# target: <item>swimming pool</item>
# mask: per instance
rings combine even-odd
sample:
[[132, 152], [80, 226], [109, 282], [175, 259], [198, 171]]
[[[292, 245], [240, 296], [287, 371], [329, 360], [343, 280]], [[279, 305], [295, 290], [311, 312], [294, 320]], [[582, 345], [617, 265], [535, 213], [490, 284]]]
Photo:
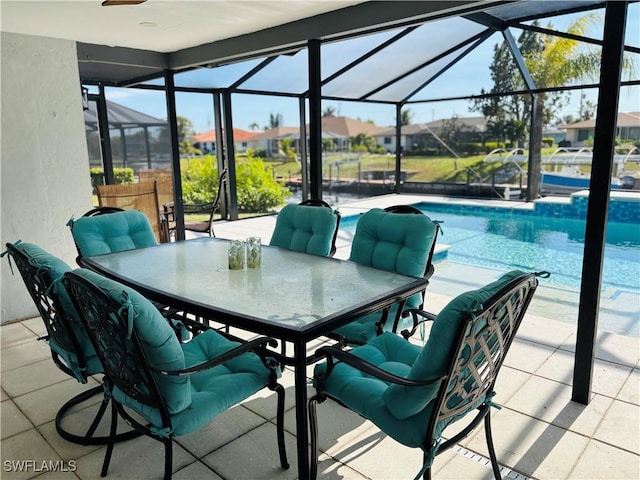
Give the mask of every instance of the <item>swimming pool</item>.
[[[549, 301], [548, 309], [560, 308], [559, 303], [570, 304], [567, 316], [575, 318], [580, 285], [585, 235], [585, 220], [514, 213], [513, 209], [501, 213], [492, 208], [484, 212], [479, 208], [467, 209], [462, 205], [449, 205], [426, 202], [413, 205], [435, 220], [442, 221], [442, 231], [437, 243], [449, 245], [446, 261], [505, 271], [513, 269], [521, 269], [527, 271], [549, 271], [552, 275], [544, 281], [544, 285], [561, 291], [560, 295]], [[610, 308], [605, 301], [601, 299], [601, 308], [611, 310], [612, 320], [607, 328], [618, 333], [637, 335], [638, 329], [640, 302], [637, 295], [640, 290], [640, 223], [609, 222], [606, 234], [605, 258], [603, 267], [602, 298], [618, 302]], [[356, 217], [344, 217], [340, 229], [347, 233], [355, 231]], [[569, 301], [564, 294], [573, 296]], [[620, 301], [626, 303], [621, 309]], [[436, 277], [439, 270], [436, 262]]]

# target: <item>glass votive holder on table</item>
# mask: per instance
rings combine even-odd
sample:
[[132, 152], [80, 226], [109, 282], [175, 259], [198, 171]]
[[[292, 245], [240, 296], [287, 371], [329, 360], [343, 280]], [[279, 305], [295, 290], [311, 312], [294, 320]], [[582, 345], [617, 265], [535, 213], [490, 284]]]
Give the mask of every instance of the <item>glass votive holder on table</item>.
[[230, 242], [228, 253], [228, 262], [230, 270], [241, 270], [244, 268], [245, 254], [245, 247], [244, 242], [238, 240], [234, 240]]
[[246, 240], [246, 245], [247, 267], [250, 268], [260, 268], [261, 264], [261, 239], [258, 237], [248, 237]]

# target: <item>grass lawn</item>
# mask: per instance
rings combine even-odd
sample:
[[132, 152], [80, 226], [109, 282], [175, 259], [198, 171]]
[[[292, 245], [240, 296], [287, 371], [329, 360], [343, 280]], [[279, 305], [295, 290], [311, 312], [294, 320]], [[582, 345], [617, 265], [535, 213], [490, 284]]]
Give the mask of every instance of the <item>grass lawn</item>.
[[[485, 155], [460, 158], [446, 157], [430, 157], [408, 156], [402, 158], [402, 170], [410, 173], [410, 179], [414, 181], [429, 181], [433, 182], [454, 181], [465, 181], [468, 167], [472, 168], [481, 174], [486, 174], [499, 165], [495, 163], [483, 162]], [[342, 179], [357, 178], [358, 172], [376, 171], [395, 172], [395, 155], [361, 155], [357, 160], [341, 163], [339, 167], [339, 177]], [[279, 159], [265, 159], [273, 170], [275, 175], [287, 178], [300, 176], [301, 172], [300, 165], [294, 161], [283, 162]], [[331, 155], [323, 159], [323, 176], [336, 178], [338, 174], [336, 163], [345, 158], [338, 155]]]

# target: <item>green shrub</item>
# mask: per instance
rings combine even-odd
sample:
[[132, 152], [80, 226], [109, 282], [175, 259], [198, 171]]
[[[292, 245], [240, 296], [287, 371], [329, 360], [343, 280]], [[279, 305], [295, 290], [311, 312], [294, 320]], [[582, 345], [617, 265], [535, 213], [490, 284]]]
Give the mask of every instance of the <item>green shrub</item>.
[[206, 155], [201, 157], [181, 160], [182, 195], [184, 203], [193, 204], [211, 202], [217, 191], [218, 175], [217, 166], [212, 155]]
[[484, 153], [488, 153], [487, 147], [480, 142], [467, 142], [463, 143], [460, 143], [457, 149], [458, 154], [474, 155], [478, 155]]
[[104, 173], [102, 168], [97, 168], [95, 167], [90, 169], [91, 181], [92, 187], [95, 188], [98, 186], [103, 185], [105, 181], [104, 177]]
[[368, 151], [369, 151], [365, 145], [352, 145], [349, 150], [350, 152], [363, 153], [368, 153]]
[[542, 140], [542, 144], [548, 148], [550, 148], [552, 147], [554, 143], [554, 139], [551, 137], [543, 137]]
[[438, 156], [443, 155], [439, 148], [431, 147], [424, 147], [426, 148], [408, 150], [403, 153], [403, 155], [408, 156]]
[[256, 158], [249, 152], [246, 161], [239, 162], [236, 167], [236, 174], [238, 205], [239, 211], [248, 213], [265, 212], [274, 207], [284, 202], [290, 195], [290, 191], [277, 182], [274, 177], [265, 164], [261, 159]]
[[266, 149], [255, 149], [257, 150], [253, 151], [253, 156], [259, 158], [267, 158], [267, 153]]
[[118, 167], [113, 169], [115, 183], [120, 184], [128, 184], [134, 182], [134, 170], [131, 168], [122, 168]]
[[508, 149], [512, 148], [511, 142], [510, 141], [502, 142], [499, 143], [495, 141], [491, 141], [489, 142], [485, 142], [484, 147], [484, 153], [488, 153], [497, 148], [504, 148]]
[[[268, 168], [262, 160], [254, 157], [252, 152], [248, 151], [246, 160], [237, 158], [236, 171], [237, 193], [239, 211], [252, 213], [265, 212], [271, 208], [283, 203], [290, 194], [288, 190], [277, 183]], [[211, 201], [217, 192], [218, 172], [214, 159], [210, 154], [200, 158], [183, 160], [181, 165], [183, 197], [185, 203], [203, 203]]]
[[[119, 184], [128, 184], [134, 182], [134, 172], [132, 168], [126, 168], [118, 167], [113, 169], [114, 177], [114, 183]], [[94, 188], [105, 183], [104, 172], [102, 168], [98, 167], [90, 168], [91, 181]]]

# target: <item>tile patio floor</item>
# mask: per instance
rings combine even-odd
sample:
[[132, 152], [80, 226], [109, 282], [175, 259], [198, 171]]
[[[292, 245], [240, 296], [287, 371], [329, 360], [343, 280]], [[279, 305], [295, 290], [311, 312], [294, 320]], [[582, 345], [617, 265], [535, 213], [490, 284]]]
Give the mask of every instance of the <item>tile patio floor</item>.
[[[571, 391], [575, 329], [572, 324], [532, 314], [530, 308], [502, 370], [496, 388], [496, 401], [504, 407], [492, 413], [495, 446], [505, 479], [640, 479], [640, 339], [601, 332], [598, 337], [592, 399], [588, 407], [571, 402]], [[1, 479], [97, 479], [99, 475], [105, 447], [83, 447], [66, 442], [57, 435], [53, 420], [60, 405], [85, 388], [55, 368], [46, 345], [35, 338], [45, 333], [41, 320], [37, 318], [1, 326]], [[281, 381], [287, 389], [286, 440], [291, 469], [284, 471], [279, 468], [275, 438], [275, 395], [266, 390], [217, 417], [209, 426], [200, 431], [177, 439], [174, 448], [174, 479], [297, 479], [292, 371], [285, 371]], [[329, 401], [318, 407], [321, 456], [319, 479], [413, 479], [421, 464], [422, 452], [403, 447], [380, 433], [375, 426]], [[148, 438], [140, 438], [116, 445], [107, 479], [162, 478], [163, 446]], [[482, 426], [458, 447], [437, 457], [433, 470], [433, 479], [489, 479], [494, 477], [483, 459], [487, 455]], [[272, 216], [214, 225], [217, 237], [240, 238], [256, 234], [268, 242], [276, 219]], [[394, 203], [413, 203], [421, 197], [388, 195], [340, 206], [343, 215]], [[90, 419], [96, 404], [69, 413], [64, 424], [70, 429]], [[427, 310], [438, 312], [450, 298], [435, 287], [427, 295]], [[438, 278], [438, 267], [430, 285], [455, 281], [455, 268], [442, 268], [448, 278]], [[349, 238], [339, 238], [338, 258], [348, 257]], [[499, 272], [477, 271], [477, 281], [482, 284], [495, 278]], [[47, 472], [42, 463], [60, 461], [66, 471]], [[16, 471], [18, 460], [34, 461], [26, 471]]]

